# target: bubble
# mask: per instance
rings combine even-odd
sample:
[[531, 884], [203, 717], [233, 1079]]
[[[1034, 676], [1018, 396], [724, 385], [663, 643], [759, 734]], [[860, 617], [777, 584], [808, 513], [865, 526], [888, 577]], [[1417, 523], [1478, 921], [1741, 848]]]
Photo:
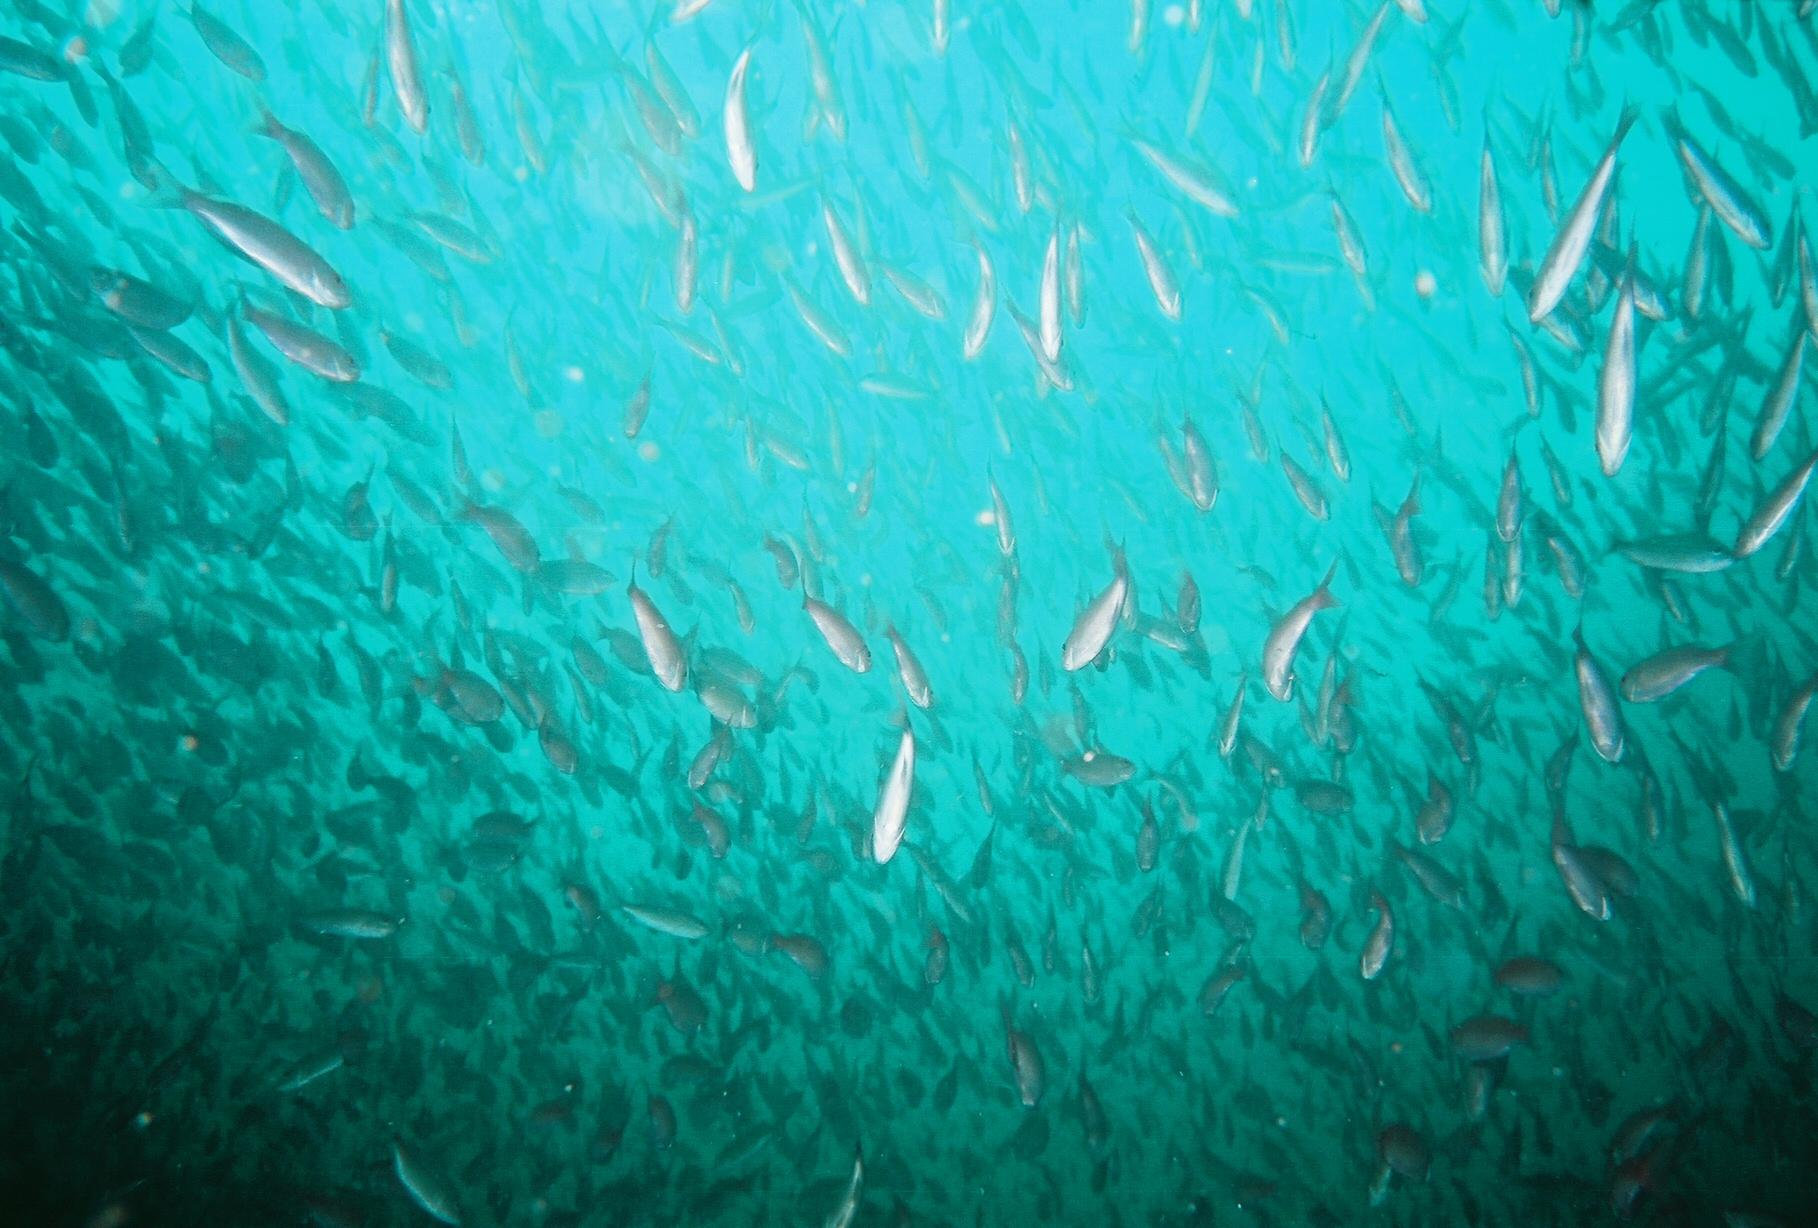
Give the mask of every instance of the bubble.
[[1184, 9], [1181, 5], [1176, 4], [1165, 7], [1162, 13], [1162, 23], [1169, 28], [1178, 28], [1185, 20], [1186, 15]]
[[543, 410], [535, 415], [534, 422], [536, 432], [542, 439], [554, 439], [562, 433], [565, 423], [561, 414], [554, 410]]
[[661, 454], [660, 447], [653, 441], [646, 440], [638, 445], [638, 457], [647, 462], [654, 462], [658, 460]]
[[585, 381], [585, 372], [580, 366], [571, 364], [563, 369], [563, 376], [568, 382], [578, 384]]
[[1424, 299], [1431, 299], [1437, 290], [1437, 281], [1435, 276], [1431, 271], [1423, 269], [1417, 275], [1415, 281], [1415, 288], [1418, 295]]

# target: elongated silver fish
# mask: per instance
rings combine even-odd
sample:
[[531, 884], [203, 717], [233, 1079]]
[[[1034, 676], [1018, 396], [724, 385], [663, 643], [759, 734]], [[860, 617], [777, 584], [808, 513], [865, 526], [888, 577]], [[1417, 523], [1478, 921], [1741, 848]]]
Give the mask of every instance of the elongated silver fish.
[[1732, 647], [1708, 648], [1695, 645], [1685, 645], [1666, 649], [1647, 658], [1626, 671], [1620, 682], [1623, 699], [1633, 703], [1653, 702], [1672, 694], [1707, 670], [1714, 668], [1727, 668], [1730, 659]]
[[628, 593], [639, 634], [651, 670], [663, 687], [672, 692], [680, 692], [685, 685], [687, 674], [687, 661], [680, 642], [668, 623], [649, 596], [636, 584], [635, 577], [629, 582]]
[[1701, 533], [1682, 533], [1656, 536], [1617, 543], [1615, 548], [1626, 557], [1644, 567], [1693, 574], [1703, 574], [1722, 570], [1732, 565], [1737, 557], [1725, 545]]
[[872, 856], [879, 865], [887, 864], [894, 856], [905, 834], [907, 812], [912, 792], [915, 760], [915, 742], [912, 731], [905, 726], [898, 748], [880, 791], [873, 815], [872, 830]]
[[333, 309], [347, 308], [353, 300], [345, 282], [321, 255], [276, 222], [242, 206], [172, 184], [169, 195], [158, 203], [188, 211], [228, 246], [275, 277], [279, 282], [321, 306]]
[[629, 917], [655, 932], [690, 941], [704, 937], [709, 931], [706, 923], [686, 913], [668, 908], [633, 905], [622, 905], [622, 911]]
[[1112, 581], [1092, 599], [1077, 617], [1063, 645], [1062, 661], [1065, 671], [1077, 671], [1092, 663], [1104, 651], [1119, 623], [1129, 586], [1127, 575], [1120, 564]]
[[1486, 130], [1480, 162], [1478, 219], [1480, 270], [1485, 285], [1493, 297], [1500, 298], [1506, 282], [1507, 260], [1506, 224], [1493, 153]]
[[1682, 127], [1673, 113], [1668, 111], [1665, 124], [1673, 138], [1675, 151], [1683, 168], [1698, 194], [1722, 223], [1747, 245], [1757, 250], [1766, 250], [1772, 245], [1771, 228], [1765, 216], [1730, 175], [1708, 155]]
[[408, 125], [420, 136], [427, 131], [428, 99], [419, 71], [414, 41], [411, 33], [405, 0], [387, 0], [385, 16], [385, 53], [395, 96]]
[[1594, 237], [1605, 197], [1615, 172], [1617, 153], [1636, 116], [1634, 109], [1625, 109], [1606, 149], [1560, 228], [1549, 245], [1527, 296], [1528, 317], [1531, 323], [1537, 323], [1554, 312], [1580, 267]]
[[1754, 460], [1761, 461], [1772, 448], [1782, 431], [1798, 399], [1802, 385], [1803, 359], [1809, 332], [1802, 323], [1794, 332], [1777, 379], [1764, 399], [1750, 441], [1750, 453]]
[[1744, 849], [1736, 833], [1727, 807], [1721, 801], [1712, 805], [1713, 815], [1718, 829], [1720, 849], [1726, 871], [1726, 877], [1737, 900], [1751, 910], [1757, 907], [1757, 891]]
[[1575, 646], [1574, 669], [1578, 685], [1581, 712], [1594, 749], [1607, 762], [1614, 764], [1622, 761], [1626, 748], [1626, 730], [1616, 695], [1601, 667], [1589, 651], [1582, 634], [1582, 627], [1577, 627], [1573, 634]]
[[242, 314], [285, 358], [324, 379], [340, 383], [352, 383], [360, 378], [361, 370], [357, 359], [339, 343], [315, 331], [281, 316], [246, 303], [242, 307]]
[[845, 1190], [839, 1202], [825, 1220], [823, 1228], [850, 1228], [857, 1216], [864, 1177], [864, 1167], [862, 1150], [855, 1148], [853, 1169]]
[[1603, 356], [1603, 365], [1600, 371], [1595, 433], [1596, 448], [1602, 473], [1613, 478], [1620, 470], [1631, 446], [1636, 387], [1635, 299], [1631, 256], [1629, 269], [1624, 273]]
[[1799, 754], [1805, 717], [1818, 695], [1818, 675], [1814, 675], [1792, 693], [1782, 706], [1774, 721], [1770, 745], [1773, 764], [1777, 771], [1786, 772], [1791, 770]]
[[1337, 564], [1334, 560], [1317, 588], [1299, 601], [1273, 625], [1265, 641], [1262, 659], [1263, 680], [1270, 694], [1279, 701], [1288, 702], [1292, 697], [1295, 678], [1293, 663], [1300, 643], [1317, 612], [1337, 606], [1339, 602], [1330, 592], [1330, 585], [1336, 574]]
[[898, 667], [899, 678], [910, 701], [920, 708], [927, 709], [933, 705], [933, 695], [929, 681], [920, 661], [892, 624], [886, 628], [886, 634], [891, 644]]
[[400, 1142], [394, 1142], [394, 1171], [399, 1181], [415, 1203], [427, 1214], [442, 1224], [457, 1228], [461, 1222], [459, 1212], [452, 1195], [440, 1175]]
[[804, 606], [828, 646], [846, 667], [860, 674], [870, 671], [872, 660], [870, 650], [857, 630], [839, 611], [817, 599], [804, 596]]
[[1737, 559], [1746, 558], [1759, 550], [1779, 532], [1798, 508], [1814, 471], [1818, 466], [1818, 449], [1811, 454], [1768, 494], [1742, 526], [1732, 553]]
[[722, 111], [723, 130], [729, 164], [736, 182], [746, 193], [754, 192], [756, 188], [757, 155], [750, 123], [746, 96], [747, 80], [752, 49], [748, 47], [739, 54], [728, 80]]

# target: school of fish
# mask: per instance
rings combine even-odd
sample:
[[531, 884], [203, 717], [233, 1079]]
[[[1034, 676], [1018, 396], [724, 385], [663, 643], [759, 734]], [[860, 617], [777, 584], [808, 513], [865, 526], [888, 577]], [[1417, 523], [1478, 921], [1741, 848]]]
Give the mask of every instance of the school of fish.
[[1818, 1162], [1818, 839], [1807, 811], [1818, 648], [1809, 523], [1818, 333], [1818, 0], [631, 0], [12, 0], [0, 23], [0, 990], [8, 1223], [610, 1225], [1811, 1224]]

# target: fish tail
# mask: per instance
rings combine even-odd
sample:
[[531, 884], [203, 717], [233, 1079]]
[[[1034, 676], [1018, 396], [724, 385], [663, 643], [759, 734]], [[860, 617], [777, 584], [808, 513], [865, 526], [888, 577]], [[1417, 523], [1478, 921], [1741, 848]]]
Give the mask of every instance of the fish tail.
[[157, 158], [148, 158], [146, 168], [147, 176], [151, 181], [151, 193], [145, 202], [149, 207], [167, 209], [184, 207], [192, 192]]
[[1340, 561], [1334, 558], [1315, 593], [1322, 595], [1327, 607], [1341, 604], [1330, 592], [1330, 586], [1335, 578]]
[[[1625, 102], [1611, 141], [1612, 151], [1621, 144], [1638, 117], [1640, 112], [1637, 104], [1631, 100]], [[1668, 120], [1670, 129], [1677, 128], [1676, 119]]]

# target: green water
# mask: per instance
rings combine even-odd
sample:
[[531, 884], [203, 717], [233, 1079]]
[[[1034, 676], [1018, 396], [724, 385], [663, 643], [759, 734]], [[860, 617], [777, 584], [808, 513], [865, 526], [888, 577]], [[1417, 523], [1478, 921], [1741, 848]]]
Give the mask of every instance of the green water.
[[0, 444], [0, 1222], [26, 1224], [1796, 1224], [1813, 1222], [1814, 850], [1799, 737], [1818, 668], [1805, 511], [1818, 272], [1809, 237], [1818, 29], [1796, 0], [1547, 7], [1541, 0], [1142, 3], [322, 2], [15, 0], [0, 19]]

